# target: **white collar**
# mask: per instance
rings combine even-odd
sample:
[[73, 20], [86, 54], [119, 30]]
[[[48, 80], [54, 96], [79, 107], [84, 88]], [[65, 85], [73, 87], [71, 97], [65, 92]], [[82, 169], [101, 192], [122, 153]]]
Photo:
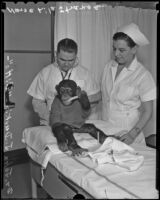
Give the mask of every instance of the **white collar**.
[[[135, 57], [129, 66], [129, 67], [126, 68], [125, 66], [125, 68], [130, 71], [134, 71], [136, 69], [138, 61], [137, 62], [137, 58], [135, 55]], [[118, 64], [114, 59], [112, 63], [111, 62], [111, 67], [118, 67]]]

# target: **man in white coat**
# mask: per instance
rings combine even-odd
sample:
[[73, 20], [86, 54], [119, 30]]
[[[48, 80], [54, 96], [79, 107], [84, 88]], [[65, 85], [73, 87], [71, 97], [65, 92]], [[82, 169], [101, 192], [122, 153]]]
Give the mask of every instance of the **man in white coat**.
[[40, 119], [40, 125], [49, 125], [49, 116], [52, 102], [56, 94], [55, 86], [63, 79], [69, 79], [74, 80], [81, 89], [86, 91], [88, 95], [92, 108], [95, 107], [96, 103], [101, 99], [100, 86], [97, 85], [90, 72], [84, 67], [79, 65], [77, 57], [78, 48], [77, 44], [74, 40], [67, 38], [60, 40], [57, 46], [57, 52], [55, 62], [45, 67], [37, 74], [27, 92], [32, 97], [32, 103], [34, 111], [39, 115]]

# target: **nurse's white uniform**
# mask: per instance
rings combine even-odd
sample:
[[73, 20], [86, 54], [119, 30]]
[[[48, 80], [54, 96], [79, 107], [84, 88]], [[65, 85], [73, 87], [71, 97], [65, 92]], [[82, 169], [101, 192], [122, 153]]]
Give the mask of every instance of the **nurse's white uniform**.
[[[138, 62], [136, 56], [128, 68], [124, 68], [116, 79], [115, 78], [116, 73], [118, 65], [117, 61], [112, 60], [106, 65], [104, 70], [101, 87], [102, 91], [102, 119], [107, 121], [110, 132], [111, 131], [117, 127], [121, 130], [128, 130], [132, 129], [139, 119], [140, 114], [138, 109], [142, 102], [148, 101], [156, 99], [156, 88], [155, 83], [150, 72], [146, 69], [144, 67], [141, 63]], [[142, 132], [141, 132], [134, 142], [144, 142], [144, 136]]]

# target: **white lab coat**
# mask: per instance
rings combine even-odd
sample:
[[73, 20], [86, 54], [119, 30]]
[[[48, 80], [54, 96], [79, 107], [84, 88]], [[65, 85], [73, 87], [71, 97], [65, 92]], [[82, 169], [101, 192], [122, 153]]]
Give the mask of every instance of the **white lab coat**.
[[[53, 63], [43, 68], [36, 76], [30, 86], [27, 92], [28, 94], [36, 99], [42, 100], [47, 102], [47, 107], [50, 112], [52, 102], [54, 98], [57, 93], [55, 87], [63, 78], [62, 77], [61, 72], [56, 63]], [[89, 97], [92, 94], [94, 99], [94, 95], [100, 94], [100, 85], [97, 84], [93, 78], [90, 72], [85, 68], [81, 66], [77, 66], [72, 69], [69, 70], [65, 79], [69, 79], [74, 80], [81, 89], [86, 91]]]
[[[155, 83], [150, 72], [144, 68], [142, 64], [138, 62], [136, 56], [128, 68], [123, 68], [119, 75], [115, 81], [115, 77], [118, 65], [117, 61], [112, 60], [105, 66], [104, 70], [101, 84], [102, 96], [102, 119], [106, 121], [110, 125], [108, 126], [118, 127], [122, 130], [131, 130], [138, 121], [140, 113], [138, 109], [142, 102], [148, 101], [156, 99], [156, 88]], [[136, 139], [137, 141], [144, 140], [143, 134], [139, 134], [139, 135]]]

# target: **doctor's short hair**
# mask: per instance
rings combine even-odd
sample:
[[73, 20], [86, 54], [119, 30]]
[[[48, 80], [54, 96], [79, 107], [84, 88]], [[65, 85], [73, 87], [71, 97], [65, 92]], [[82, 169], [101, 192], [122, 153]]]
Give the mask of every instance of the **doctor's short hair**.
[[68, 38], [64, 38], [66, 39], [63, 39], [58, 42], [57, 49], [57, 53], [61, 52], [59, 51], [62, 50], [70, 53], [75, 52], [76, 55], [78, 51], [78, 48], [77, 43], [73, 40]]
[[118, 32], [113, 35], [113, 40], [115, 41], [119, 40], [123, 40], [126, 41], [129, 47], [132, 48], [137, 45], [136, 44], [127, 34], [126, 34], [122, 32]]

